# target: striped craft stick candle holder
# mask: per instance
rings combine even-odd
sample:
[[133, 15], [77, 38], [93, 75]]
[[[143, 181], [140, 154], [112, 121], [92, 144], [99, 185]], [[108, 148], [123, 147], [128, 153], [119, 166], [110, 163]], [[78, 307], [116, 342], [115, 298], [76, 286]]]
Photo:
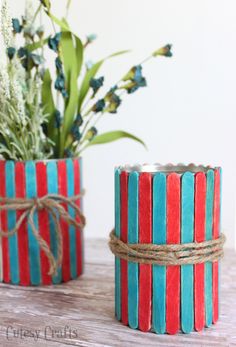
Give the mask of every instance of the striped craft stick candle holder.
[[[223, 254], [222, 248], [224, 235], [220, 233], [220, 221], [221, 169], [193, 165], [185, 166], [181, 164], [176, 166], [170, 165], [163, 166], [157, 165], [141, 165], [120, 167], [115, 170], [115, 229], [110, 236], [110, 247], [115, 256], [115, 311], [117, 319], [129, 327], [143, 331], [153, 331], [160, 334], [166, 333], [175, 334], [180, 331], [187, 333], [194, 331], [200, 331], [218, 320], [219, 312], [219, 260]], [[155, 254], [156, 263], [149, 259], [144, 261], [132, 250], [144, 251], [146, 246], [160, 248], [166, 252], [165, 248], [186, 244], [194, 246], [201, 243], [202, 249], [206, 250], [204, 261], [201, 254], [196, 255], [197, 248], [192, 258], [186, 264], [186, 256], [181, 257], [183, 263], [176, 263], [171, 257], [166, 264], [163, 260], [163, 255], [159, 254], [160, 260]], [[153, 253], [147, 255], [153, 259]], [[182, 250], [186, 253], [187, 248]]]
[[[42, 285], [56, 284], [74, 279], [82, 274], [83, 266], [83, 243], [82, 232], [83, 231], [68, 223], [62, 218], [57, 216], [60, 225], [62, 240], [62, 263], [55, 275], [49, 275], [49, 260], [41, 248], [33, 233], [29, 221], [29, 217], [25, 219], [17, 231], [13, 236], [0, 238], [0, 281], [2, 282], [22, 285], [26, 286], [33, 285]], [[19, 162], [0, 160], [0, 198], [24, 198], [29, 199], [40, 198], [50, 194], [60, 195], [68, 198], [79, 195], [81, 191], [81, 159], [62, 159], [60, 160], [33, 161]], [[33, 220], [39, 234], [46, 242], [55, 258], [57, 254], [58, 241], [55, 229], [55, 220], [52, 215], [47, 210], [43, 209], [37, 209], [33, 215]], [[14, 228], [19, 220], [24, 211], [23, 210], [0, 210], [0, 223], [2, 232], [8, 231]], [[65, 209], [72, 218], [79, 219], [75, 214], [75, 210], [70, 205], [62, 204]], [[82, 202], [80, 198], [74, 202], [81, 209]]]

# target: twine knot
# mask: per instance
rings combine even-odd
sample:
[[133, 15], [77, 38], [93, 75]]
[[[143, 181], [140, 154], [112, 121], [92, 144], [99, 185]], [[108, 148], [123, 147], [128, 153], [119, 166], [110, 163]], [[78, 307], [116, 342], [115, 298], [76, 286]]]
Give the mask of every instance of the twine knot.
[[[59, 220], [62, 219], [66, 221], [70, 225], [72, 225], [76, 228], [82, 230], [84, 227], [86, 222], [85, 218], [80, 209], [76, 204], [76, 201], [82, 197], [83, 193], [71, 197], [67, 197], [57, 194], [48, 194], [42, 197], [31, 198], [0, 198], [0, 211], [7, 211], [11, 210], [18, 211], [22, 211], [22, 213], [17, 220], [14, 228], [8, 231], [0, 230], [0, 237], [5, 237], [9, 238], [18, 232], [23, 222], [27, 220], [30, 227], [40, 247], [46, 255], [49, 261], [49, 275], [57, 275], [57, 269], [62, 265], [62, 256], [63, 240], [61, 226]], [[55, 257], [50, 249], [50, 247], [40, 234], [38, 228], [35, 224], [34, 219], [35, 212], [42, 210], [46, 210], [52, 217], [54, 224], [57, 241], [57, 255]], [[75, 215], [73, 219], [68, 212], [66, 206], [74, 209]]]
[[34, 198], [34, 204], [38, 210], [42, 210], [44, 207], [44, 205], [41, 199], [39, 198]]
[[126, 243], [121, 240], [115, 235], [114, 229], [110, 234], [109, 247], [114, 255], [122, 259], [132, 262], [143, 264], [152, 264], [168, 266], [173, 265], [195, 264], [199, 263], [212, 262], [216, 261], [222, 258], [224, 253], [223, 248], [226, 239], [224, 234], [222, 234], [216, 239], [201, 242], [197, 242], [178, 244], [164, 244], [160, 245], [154, 244], [145, 244], [141, 243], [135, 244]]

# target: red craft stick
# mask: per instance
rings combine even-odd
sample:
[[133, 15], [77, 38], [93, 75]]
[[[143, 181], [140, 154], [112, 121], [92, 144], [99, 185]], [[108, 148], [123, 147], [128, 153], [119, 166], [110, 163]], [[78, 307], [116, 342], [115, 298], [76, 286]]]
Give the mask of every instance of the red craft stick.
[[[3, 270], [3, 282], [8, 283], [10, 282], [10, 272], [9, 253], [8, 238], [3, 236], [2, 241], [2, 250]], [[5, 167], [5, 161], [1, 160], [0, 161], [0, 196], [2, 197], [6, 197], [6, 186]], [[3, 211], [0, 211], [0, 216], [1, 228], [4, 232], [8, 230], [7, 223], [7, 213], [4, 209]]]
[[[218, 169], [216, 169], [214, 175], [215, 181], [214, 188], [214, 200], [213, 221], [213, 239], [217, 239], [219, 237], [220, 231], [220, 173]], [[212, 276], [213, 280], [213, 323], [216, 323], [218, 319], [219, 313], [219, 303], [218, 292], [219, 274], [218, 261], [214, 262], [213, 261], [213, 266], [212, 270], [213, 270]]]
[[[71, 279], [70, 270], [70, 254], [69, 233], [69, 227], [67, 222], [61, 218], [60, 221], [63, 238], [63, 251], [62, 272], [62, 278], [64, 282], [68, 281]], [[64, 160], [59, 160], [58, 163], [58, 194], [65, 196], [67, 196], [67, 172], [66, 161]], [[68, 210], [68, 208], [66, 204], [61, 205], [67, 210]]]
[[[151, 174], [147, 173], [141, 173], [139, 179], [139, 243], [152, 243], [152, 178]], [[152, 266], [148, 264], [139, 264], [139, 310], [138, 308], [139, 315], [139, 329], [143, 331], [149, 331], [151, 328], [151, 313], [152, 291]]]
[[[76, 245], [77, 253], [76, 251], [77, 259], [77, 274], [78, 276], [82, 274], [82, 261], [83, 257], [82, 250], [82, 230], [77, 230], [76, 233]], [[74, 161], [74, 193], [75, 195], [79, 195], [81, 193], [80, 180], [80, 168], [79, 161], [80, 160], [76, 159]], [[80, 205], [80, 200], [79, 198], [76, 202], [77, 205], [80, 209], [81, 203]], [[76, 218], [77, 222], [80, 222], [80, 219], [78, 215], [76, 215]]]
[[[128, 173], [126, 172], [122, 172], [120, 176], [120, 180], [121, 202], [121, 239], [123, 242], [127, 242], [128, 226]], [[120, 263], [121, 269], [121, 320], [124, 324], [128, 325], [128, 273], [127, 268], [128, 268], [126, 260], [121, 259]]]
[[[19, 263], [20, 284], [26, 286], [30, 285], [30, 275], [29, 260], [28, 237], [27, 226], [27, 222], [25, 219], [18, 230], [18, 241]], [[25, 170], [25, 164], [22, 162], [16, 162], [15, 167], [15, 190], [16, 198], [25, 198], [26, 191]], [[23, 211], [17, 211], [16, 215], [17, 221], [23, 213]]]
[[[37, 162], [36, 165], [37, 188], [37, 193], [38, 197], [42, 197], [48, 193], [47, 182], [47, 168], [45, 163], [41, 162]], [[50, 238], [49, 219], [48, 212], [45, 210], [39, 210], [38, 213], [38, 219], [39, 231], [41, 236], [46, 242], [49, 246], [50, 248]], [[51, 284], [52, 280], [50, 275], [48, 275], [49, 269], [49, 264], [48, 259], [43, 251], [40, 249], [41, 270], [42, 282], [44, 284]]]
[[[167, 333], [172, 334], [177, 333], [180, 327], [180, 266], [168, 266], [166, 272], [167, 281], [166, 288], [166, 329]], [[180, 243], [180, 178], [178, 174], [172, 172], [167, 178], [167, 244], [176, 244]]]
[[[203, 242], [205, 239], [206, 202], [206, 176], [204, 172], [200, 172], [195, 175], [195, 213], [194, 238], [196, 242]], [[194, 267], [194, 287], [195, 325], [195, 330], [199, 331], [203, 329], [205, 324], [205, 314], [204, 279], [205, 266], [203, 262], [202, 264], [196, 264]]]

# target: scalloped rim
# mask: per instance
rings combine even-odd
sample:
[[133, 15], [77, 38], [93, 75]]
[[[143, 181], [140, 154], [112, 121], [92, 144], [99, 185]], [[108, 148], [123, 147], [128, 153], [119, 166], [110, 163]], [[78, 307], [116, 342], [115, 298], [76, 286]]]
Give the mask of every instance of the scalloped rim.
[[202, 172], [206, 173], [210, 170], [215, 170], [220, 168], [218, 167], [213, 167], [209, 165], [205, 166], [201, 164], [197, 165], [193, 163], [187, 164], [188, 165], [181, 163], [175, 164], [169, 163], [164, 165], [159, 163], [152, 164], [148, 164], [147, 163], [143, 164], [138, 164], [130, 165], [128, 164], [121, 166], [115, 168], [129, 173], [134, 172], [147, 173], [151, 173], [153, 174], [159, 172], [168, 174], [173, 173], [183, 174], [186, 172], [190, 172], [195, 173]]

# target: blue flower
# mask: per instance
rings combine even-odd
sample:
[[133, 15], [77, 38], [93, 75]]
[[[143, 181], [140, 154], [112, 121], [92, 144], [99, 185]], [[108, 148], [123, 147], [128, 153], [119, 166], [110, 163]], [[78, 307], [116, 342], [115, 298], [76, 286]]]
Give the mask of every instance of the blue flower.
[[61, 90], [65, 89], [65, 79], [63, 74], [61, 74], [57, 76], [55, 83], [55, 89], [59, 91], [63, 91]]
[[29, 71], [34, 67], [38, 67], [44, 63], [44, 58], [41, 56], [33, 53], [29, 53], [25, 48], [20, 48], [18, 51], [18, 55], [20, 58], [24, 58], [22, 60], [22, 66], [28, 71]]
[[30, 54], [30, 58], [32, 61], [33, 66], [37, 67], [45, 62], [44, 61], [44, 60], [42, 56], [32, 53]]
[[104, 78], [105, 77], [101, 77], [96, 79], [94, 78], [91, 79], [89, 84], [90, 86], [93, 90], [93, 97], [94, 97], [98, 90], [103, 86]]
[[131, 80], [134, 81], [138, 82], [143, 78], [142, 73], [142, 66], [140, 65], [136, 66], [133, 66], [128, 73], [124, 76], [122, 80], [125, 81]]
[[18, 49], [18, 57], [21, 58], [22, 58], [28, 55], [28, 50], [26, 48], [22, 47]]
[[75, 123], [78, 127], [82, 125], [83, 124], [83, 120], [81, 114], [77, 114], [76, 118], [75, 119]]
[[95, 127], [91, 127], [88, 131], [86, 135], [86, 139], [89, 141], [92, 141], [95, 136], [96, 136], [98, 132], [96, 128]]
[[71, 129], [71, 134], [72, 136], [74, 141], [78, 141], [80, 140], [82, 135], [79, 130], [78, 126], [74, 123]]
[[106, 96], [105, 99], [108, 103], [108, 107], [107, 105], [106, 111], [110, 113], [117, 113], [117, 110], [120, 105], [122, 101], [120, 97], [114, 92], [111, 89]]
[[50, 37], [48, 41], [48, 44], [49, 48], [56, 52], [58, 52], [59, 42], [60, 44], [61, 35], [62, 35], [60, 31], [59, 33], [57, 33], [54, 37]]
[[92, 108], [92, 112], [93, 111], [96, 113], [103, 111], [103, 110], [105, 106], [105, 100], [103, 99], [101, 99], [97, 101]]
[[93, 34], [88, 35], [87, 38], [88, 43], [90, 43], [97, 39], [97, 35], [93, 33]]
[[17, 18], [13, 18], [12, 20], [12, 24], [14, 32], [17, 33], [21, 33], [22, 29], [22, 25], [21, 25], [19, 20]]
[[62, 123], [62, 119], [61, 114], [59, 110], [56, 110], [55, 113], [55, 126], [56, 128], [60, 128]]
[[133, 76], [132, 80], [138, 83], [143, 80], [142, 71], [142, 66], [140, 65], [134, 67], [135, 72], [134, 73], [134, 78]]
[[65, 87], [65, 77], [63, 73], [60, 73], [57, 77], [54, 85], [55, 89], [61, 92], [64, 97], [67, 97], [68, 95], [68, 94]]
[[66, 89], [63, 89], [61, 92], [61, 93], [64, 98], [68, 98], [69, 97], [68, 93]]
[[145, 87], [147, 85], [146, 80], [143, 76], [142, 79], [140, 81], [136, 82], [137, 81], [132, 81], [121, 87], [121, 89], [125, 89], [129, 95], [130, 94], [133, 93], [141, 87]]
[[57, 57], [55, 60], [55, 65], [58, 72], [61, 73], [63, 72], [63, 67], [62, 62], [60, 58], [61, 57]]
[[159, 49], [152, 54], [154, 57], [159, 56], [172, 57], [172, 53], [171, 50], [172, 46], [171, 44], [167, 44], [167, 45]]
[[8, 47], [7, 50], [7, 54], [10, 60], [12, 60], [14, 58], [16, 51], [17, 50], [13, 47]]
[[119, 86], [115, 85], [111, 88], [110, 89], [108, 93], [109, 95], [109, 93], [113, 93], [119, 88], [117, 87]]

